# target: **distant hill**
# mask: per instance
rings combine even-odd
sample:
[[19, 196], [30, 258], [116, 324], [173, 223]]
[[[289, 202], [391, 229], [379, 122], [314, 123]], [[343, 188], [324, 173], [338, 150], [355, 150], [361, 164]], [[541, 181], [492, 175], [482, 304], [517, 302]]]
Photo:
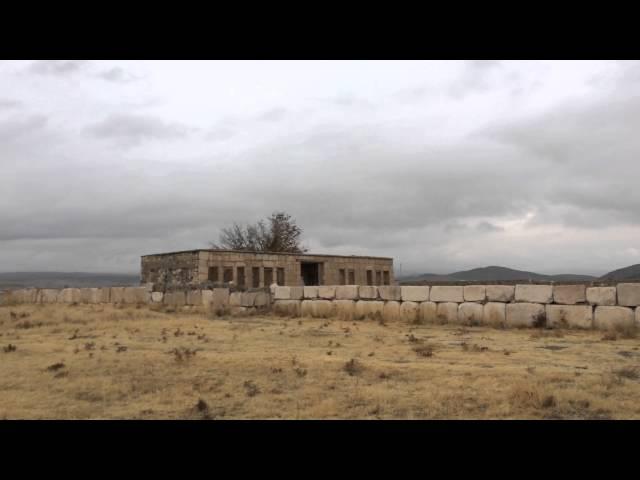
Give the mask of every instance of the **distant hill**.
[[140, 279], [139, 275], [127, 274], [93, 273], [73, 272], [12, 272], [10, 273], [0, 273], [0, 290], [5, 289], [30, 288], [30, 287], [41, 288], [58, 288], [73, 287], [77, 288], [88, 287], [123, 286], [134, 286], [139, 285]]
[[444, 275], [428, 273], [399, 279], [401, 283], [416, 282], [457, 282], [464, 281], [475, 282], [484, 281], [488, 282], [505, 281], [587, 281], [597, 280], [597, 277], [586, 275], [567, 274], [549, 275], [539, 274], [534, 272], [522, 271], [500, 266], [488, 266]]
[[640, 280], [640, 264], [636, 264], [634, 265], [615, 270], [604, 275], [599, 279], [606, 280]]

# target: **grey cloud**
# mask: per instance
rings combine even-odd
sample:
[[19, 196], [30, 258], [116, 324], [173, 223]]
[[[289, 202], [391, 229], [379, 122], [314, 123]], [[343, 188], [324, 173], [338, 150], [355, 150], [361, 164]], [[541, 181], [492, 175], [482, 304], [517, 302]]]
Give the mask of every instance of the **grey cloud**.
[[222, 126], [214, 128], [208, 132], [204, 137], [208, 140], [215, 141], [225, 141], [233, 137], [237, 133], [233, 130]]
[[275, 108], [267, 111], [261, 114], [257, 118], [258, 120], [264, 122], [277, 122], [283, 120], [287, 115], [287, 109], [279, 107], [280, 108]]
[[88, 62], [84, 60], [74, 60], [70, 61], [54, 60], [44, 60], [42, 61], [37, 61], [31, 64], [28, 70], [32, 73], [47, 75], [66, 76], [77, 72], [81, 70], [86, 66]]
[[135, 145], [144, 140], [153, 139], [160, 139], [165, 140], [185, 137], [189, 133], [190, 129], [184, 125], [176, 123], [169, 123], [152, 116], [125, 114], [114, 114], [93, 125], [87, 127], [86, 131], [91, 135], [98, 138], [117, 140], [124, 144]]
[[450, 84], [447, 89], [447, 92], [450, 97], [457, 99], [462, 99], [470, 93], [482, 92], [488, 90], [490, 85], [489, 78], [493, 69], [500, 67], [500, 62], [485, 60], [487, 61], [479, 60], [466, 62], [461, 76]]
[[4, 109], [6, 110], [19, 108], [23, 105], [22, 102], [16, 100], [4, 99], [0, 98], [0, 111]]
[[13, 142], [21, 140], [24, 137], [44, 128], [47, 123], [47, 117], [43, 115], [32, 115], [30, 116], [14, 118], [0, 122], [0, 140], [6, 142]]
[[120, 67], [115, 67], [110, 69], [102, 71], [97, 76], [109, 82], [120, 83], [127, 83], [132, 82], [138, 80], [138, 78]]
[[500, 232], [504, 231], [504, 228], [493, 224], [489, 222], [485, 221], [482, 222], [481, 222], [476, 226], [476, 230], [483, 233], [489, 233]]

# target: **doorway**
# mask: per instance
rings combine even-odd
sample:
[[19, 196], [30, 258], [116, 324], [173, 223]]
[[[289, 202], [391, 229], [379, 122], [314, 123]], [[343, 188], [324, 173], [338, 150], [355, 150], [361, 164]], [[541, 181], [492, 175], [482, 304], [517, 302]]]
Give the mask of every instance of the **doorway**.
[[301, 275], [303, 282], [305, 286], [315, 286], [320, 285], [320, 264], [316, 262], [301, 262]]

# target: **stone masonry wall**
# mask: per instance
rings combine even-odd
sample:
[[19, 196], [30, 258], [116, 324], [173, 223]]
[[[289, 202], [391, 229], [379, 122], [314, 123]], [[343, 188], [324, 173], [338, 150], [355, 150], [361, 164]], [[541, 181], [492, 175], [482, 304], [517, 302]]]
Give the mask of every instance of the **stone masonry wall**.
[[405, 286], [362, 286], [355, 285], [292, 287], [276, 287], [272, 290], [261, 289], [239, 292], [226, 288], [173, 290], [165, 292], [153, 291], [152, 285], [137, 287], [76, 288], [56, 289], [25, 289], [0, 292], [0, 305], [65, 303], [70, 304], [95, 304], [104, 303], [132, 305], [164, 305], [176, 308], [198, 307], [239, 316], [270, 312], [282, 316], [327, 318], [332, 317], [348, 320], [374, 319], [389, 322], [432, 323], [464, 325], [484, 325], [494, 327], [533, 327], [595, 329], [640, 328], [640, 283], [620, 283], [615, 286], [589, 287], [582, 285], [531, 285]]

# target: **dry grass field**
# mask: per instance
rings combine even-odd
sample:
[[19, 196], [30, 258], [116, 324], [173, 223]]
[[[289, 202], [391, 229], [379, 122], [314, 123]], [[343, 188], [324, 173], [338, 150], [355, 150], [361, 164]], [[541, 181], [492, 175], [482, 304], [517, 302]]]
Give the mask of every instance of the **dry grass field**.
[[215, 318], [203, 312], [174, 313], [134, 307], [120, 308], [108, 305], [34, 305], [0, 307], [0, 419], [543, 419], [605, 419], [640, 418], [640, 341], [633, 334], [619, 335], [596, 332], [536, 330], [501, 330], [430, 325], [384, 324], [373, 321], [346, 322], [337, 320], [287, 319], [273, 317]]

